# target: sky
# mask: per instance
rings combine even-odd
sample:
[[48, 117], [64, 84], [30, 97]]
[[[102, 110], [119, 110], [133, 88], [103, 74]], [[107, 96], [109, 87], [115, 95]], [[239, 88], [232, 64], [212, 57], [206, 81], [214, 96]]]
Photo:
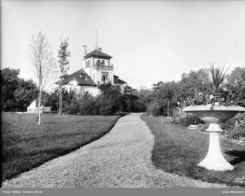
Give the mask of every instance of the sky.
[[102, 47], [102, 52], [112, 56], [111, 62], [114, 66], [114, 74], [134, 88], [151, 88], [153, 83], [180, 80], [182, 73], [188, 73], [192, 70], [196, 71], [202, 68], [209, 67], [210, 62], [220, 66], [230, 67], [229, 71], [238, 66], [245, 66], [245, 1], [78, 1], [13, 1], [1, 0], [1, 69], [7, 68], [16, 69], [21, 68], [20, 76], [26, 79], [35, 79], [30, 69], [31, 63], [28, 59], [28, 46], [33, 35], [42, 32], [47, 37], [56, 61], [58, 61], [58, 55], [61, 39], [69, 38], [70, 64], [68, 75], [82, 68], [82, 60], [83, 46], [87, 45], [87, 52], [94, 51], [96, 44], [96, 29], [98, 29], [98, 47]]

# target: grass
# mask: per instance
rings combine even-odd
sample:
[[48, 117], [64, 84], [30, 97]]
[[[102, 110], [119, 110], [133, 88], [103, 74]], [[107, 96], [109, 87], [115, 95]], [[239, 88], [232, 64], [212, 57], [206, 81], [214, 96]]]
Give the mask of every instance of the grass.
[[155, 140], [154, 147], [152, 153], [152, 161], [154, 165], [158, 168], [170, 173], [174, 173], [181, 176], [185, 176], [189, 177], [193, 179], [199, 179], [207, 182], [216, 183], [222, 183], [232, 186], [238, 186], [245, 187], [245, 179], [243, 183], [237, 181], [236, 179], [239, 178], [245, 177], [245, 147], [240, 145], [234, 144], [227, 141], [221, 140], [221, 148], [225, 158], [236, 168], [232, 171], [225, 171], [221, 172], [215, 171], [210, 171], [196, 165], [203, 160], [207, 154], [209, 141], [209, 135], [204, 133], [188, 129], [184, 127], [177, 125], [173, 124], [169, 124], [167, 119], [164, 119], [162, 123], [160, 117], [149, 117], [144, 113], [141, 118], [147, 125], [151, 131], [154, 136]]
[[59, 117], [55, 114], [43, 114], [41, 125], [37, 125], [38, 115], [33, 114], [2, 113], [2, 128], [1, 126], [2, 134], [2, 181], [12, 178], [23, 172], [30, 170], [50, 160], [59, 156], [64, 155], [89, 143], [101, 137], [109, 132], [121, 115], [113, 116], [84, 116], [70, 115]]

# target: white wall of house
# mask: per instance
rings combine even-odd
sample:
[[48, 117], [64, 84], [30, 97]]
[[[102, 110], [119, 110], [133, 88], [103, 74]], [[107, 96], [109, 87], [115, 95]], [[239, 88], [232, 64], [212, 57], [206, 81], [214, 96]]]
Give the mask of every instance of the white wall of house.
[[[110, 80], [112, 84], [114, 84], [113, 69], [114, 68], [110, 68], [113, 70], [104, 69], [101, 69], [101, 68], [98, 70], [92, 66], [96, 64], [97, 60], [100, 60], [100, 63], [103, 59], [105, 63], [104, 65], [107, 66], [111, 65], [110, 64], [110, 60], [98, 58], [91, 57], [87, 59], [83, 59], [83, 64], [82, 66], [84, 70], [91, 78], [96, 84], [99, 82], [101, 83], [103, 72], [108, 73], [103, 75], [108, 75], [108, 79]], [[85, 63], [89, 62], [89, 66]]]
[[91, 67], [87, 67], [89, 68], [84, 68], [84, 71], [93, 79], [91, 76], [92, 76], [93, 68]]
[[77, 81], [73, 80], [71, 80], [71, 81], [67, 83], [67, 84], [62, 86], [62, 88], [66, 89], [69, 93], [71, 90], [72, 90], [81, 88], [77, 85]]
[[91, 86], [81, 86], [76, 84], [78, 84], [76, 80], [73, 80], [71, 81], [65, 85], [62, 86], [62, 88], [66, 89], [68, 92], [73, 91], [74, 91], [78, 93], [83, 91], [87, 91], [88, 92], [94, 96], [97, 96], [100, 92], [100, 91], [97, 87]]
[[97, 87], [89, 86], [85, 86], [87, 87], [83, 86], [82, 85], [81, 90], [85, 90], [83, 91], [88, 92], [94, 96], [95, 96], [99, 95], [100, 91]]
[[98, 80], [101, 84], [102, 76], [105, 75], [106, 75], [108, 79], [107, 83], [108, 82], [110, 81], [113, 85], [114, 83], [113, 71], [107, 70], [99, 70], [97, 71], [96, 69], [94, 73], [96, 74], [96, 84]]

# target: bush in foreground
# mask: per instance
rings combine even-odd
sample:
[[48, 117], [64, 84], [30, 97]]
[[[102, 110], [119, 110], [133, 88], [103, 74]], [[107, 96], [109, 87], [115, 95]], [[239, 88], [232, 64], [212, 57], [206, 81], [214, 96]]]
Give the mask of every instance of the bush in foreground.
[[225, 136], [230, 139], [234, 139], [238, 140], [244, 138], [245, 138], [245, 113], [240, 113], [238, 114], [221, 125], [221, 128], [225, 131], [221, 134], [227, 135]]
[[187, 113], [183, 112], [181, 108], [177, 107], [174, 111], [173, 113], [173, 117], [172, 118], [171, 123], [178, 124], [182, 126], [188, 127], [189, 125], [193, 125], [204, 124], [204, 122], [199, 119], [192, 114], [191, 113]]

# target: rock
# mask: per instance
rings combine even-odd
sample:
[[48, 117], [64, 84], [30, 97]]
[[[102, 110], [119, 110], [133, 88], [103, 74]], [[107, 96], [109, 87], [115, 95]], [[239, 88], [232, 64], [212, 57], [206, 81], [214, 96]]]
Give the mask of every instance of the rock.
[[191, 125], [187, 128], [190, 129], [198, 129], [198, 125]]
[[215, 102], [214, 105], [216, 106], [220, 106], [220, 103], [219, 102]]
[[66, 170], [65, 170], [61, 173], [64, 175], [68, 175], [69, 172]]

